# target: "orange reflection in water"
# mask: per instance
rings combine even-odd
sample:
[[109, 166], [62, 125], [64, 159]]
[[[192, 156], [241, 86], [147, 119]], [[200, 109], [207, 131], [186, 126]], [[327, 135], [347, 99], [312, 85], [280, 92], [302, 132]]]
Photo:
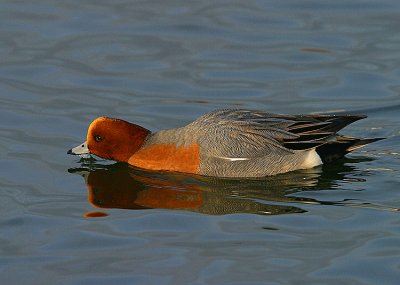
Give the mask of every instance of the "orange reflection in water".
[[176, 182], [167, 181], [138, 175], [126, 168], [121, 168], [112, 170], [99, 170], [89, 173], [86, 180], [88, 191], [88, 201], [93, 205], [99, 208], [147, 209], [152, 208], [181, 209], [198, 209], [202, 204], [202, 194], [199, 186], [187, 184], [184, 189], [180, 189]]
[[[276, 193], [266, 191], [264, 183], [255, 187], [250, 183], [245, 186], [238, 180], [216, 180], [209, 178], [169, 173], [143, 172], [121, 164], [117, 164], [110, 167], [101, 167], [97, 169], [71, 169], [70, 172], [78, 173], [85, 177], [88, 193], [88, 200], [94, 207], [103, 209], [112, 208], [139, 210], [156, 208], [165, 209], [183, 210], [214, 215], [219, 215], [235, 213], [276, 214], [295, 212], [304, 212], [301, 208], [285, 205], [273, 205], [256, 201], [264, 196], [270, 196], [274, 201], [289, 200], [284, 198], [284, 192], [278, 194], [279, 197], [272, 198]], [[85, 214], [86, 218], [103, 217], [108, 214], [101, 212], [95, 211]], [[253, 197], [247, 197], [241, 194], [242, 191], [250, 193]], [[252, 181], [259, 185], [260, 181]]]
[[[104, 209], [113, 208], [137, 210], [141, 210], [157, 208], [190, 211], [213, 215], [220, 215], [236, 213], [245, 213], [269, 215], [306, 212], [300, 205], [305, 204], [318, 204], [343, 205], [341, 201], [331, 202], [323, 202], [299, 196], [293, 196], [292, 194], [304, 191], [308, 191], [336, 189], [336, 184], [350, 178], [346, 176], [355, 171], [355, 167], [341, 162], [324, 166], [325, 170], [317, 168], [258, 179], [226, 179], [186, 175], [175, 173], [166, 173], [142, 171], [119, 163], [109, 166], [91, 164], [88, 168], [70, 169], [70, 172], [81, 174], [85, 179], [88, 192], [88, 200], [94, 207]], [[84, 214], [88, 218], [103, 217], [109, 215], [102, 211], [94, 211]]]
[[84, 214], [84, 217], [87, 218], [96, 218], [108, 216], [108, 214], [103, 212], [97, 211], [91, 211], [93, 212], [88, 212]]

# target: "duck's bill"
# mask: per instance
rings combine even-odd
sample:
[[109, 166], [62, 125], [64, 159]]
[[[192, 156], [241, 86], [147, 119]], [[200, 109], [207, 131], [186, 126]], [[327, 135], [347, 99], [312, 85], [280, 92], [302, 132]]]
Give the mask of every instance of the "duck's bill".
[[76, 155], [81, 155], [90, 154], [88, 147], [86, 142], [85, 142], [81, 144], [69, 150], [68, 150], [67, 154]]

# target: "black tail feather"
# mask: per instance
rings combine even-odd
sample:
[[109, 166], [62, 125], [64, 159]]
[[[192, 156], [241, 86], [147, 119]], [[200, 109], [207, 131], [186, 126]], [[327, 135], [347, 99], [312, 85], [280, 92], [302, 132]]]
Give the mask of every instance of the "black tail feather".
[[334, 132], [335, 133], [342, 129], [348, 125], [354, 122], [367, 117], [366, 115], [348, 115], [344, 116], [334, 116], [327, 120], [325, 121], [331, 123], [321, 128], [320, 131], [330, 132]]
[[328, 162], [342, 157], [352, 151], [373, 142], [383, 139], [384, 138], [359, 138], [346, 136], [342, 136], [337, 134], [340, 130], [352, 123], [368, 117], [365, 115], [322, 115], [317, 114], [313, 115], [302, 115], [298, 116], [284, 115], [274, 115], [275, 119], [291, 121], [294, 123], [288, 125], [285, 130], [295, 135], [293, 137], [281, 139], [277, 139], [284, 147], [293, 150], [305, 150], [315, 148], [317, 152], [320, 156], [323, 162]]
[[300, 119], [289, 127], [288, 130], [293, 133], [297, 134], [316, 133], [328, 132], [332, 133], [336, 133], [348, 125], [354, 122], [367, 117], [366, 115], [345, 115], [341, 116], [331, 115], [312, 115], [307, 117], [305, 116]]
[[385, 138], [359, 138], [344, 136], [336, 136], [336, 140], [327, 142], [324, 144], [317, 146], [316, 149], [317, 152], [320, 156], [323, 162], [330, 162], [340, 158], [354, 150], [362, 147], [370, 143], [384, 139]]

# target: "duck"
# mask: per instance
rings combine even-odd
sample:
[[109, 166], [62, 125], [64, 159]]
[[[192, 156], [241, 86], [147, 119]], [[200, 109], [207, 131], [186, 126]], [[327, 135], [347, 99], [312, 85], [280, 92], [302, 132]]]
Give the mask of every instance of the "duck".
[[243, 109], [220, 109], [208, 113], [182, 127], [153, 132], [141, 126], [121, 119], [106, 117], [96, 118], [89, 126], [85, 142], [71, 149], [66, 153], [74, 155], [94, 155], [104, 159], [127, 163], [131, 166], [151, 171], [169, 171], [206, 176], [238, 178], [265, 177], [302, 169], [312, 168], [334, 161], [359, 148], [384, 138], [363, 138], [339, 135], [339, 131], [351, 123], [367, 117], [366, 115], [341, 115], [319, 114], [290, 115]]

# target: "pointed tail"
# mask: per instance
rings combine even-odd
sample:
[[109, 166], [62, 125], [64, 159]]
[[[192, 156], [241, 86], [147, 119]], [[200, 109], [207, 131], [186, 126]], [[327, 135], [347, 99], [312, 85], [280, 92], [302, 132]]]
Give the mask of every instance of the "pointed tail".
[[316, 147], [316, 151], [320, 156], [323, 162], [330, 162], [340, 158], [354, 150], [362, 147], [373, 142], [378, 141], [385, 138], [359, 138], [344, 136], [336, 136], [336, 140], [330, 141], [326, 143]]

